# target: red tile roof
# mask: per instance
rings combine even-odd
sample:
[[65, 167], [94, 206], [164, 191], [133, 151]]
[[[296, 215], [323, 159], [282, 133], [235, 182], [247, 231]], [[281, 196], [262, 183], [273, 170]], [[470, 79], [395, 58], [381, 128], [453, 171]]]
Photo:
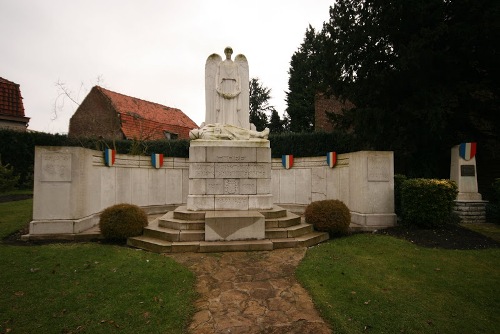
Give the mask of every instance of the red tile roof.
[[113, 107], [119, 115], [122, 125], [122, 130], [126, 138], [131, 139], [147, 139], [151, 140], [158, 139], [165, 139], [165, 131], [172, 133], [178, 134], [179, 139], [188, 139], [190, 130], [199, 127], [192, 120], [179, 109], [172, 108], [155, 103], [128, 96], [118, 93], [96, 86], [95, 88], [108, 98]]
[[0, 115], [23, 117], [25, 116], [23, 103], [19, 84], [12, 82], [0, 77]]

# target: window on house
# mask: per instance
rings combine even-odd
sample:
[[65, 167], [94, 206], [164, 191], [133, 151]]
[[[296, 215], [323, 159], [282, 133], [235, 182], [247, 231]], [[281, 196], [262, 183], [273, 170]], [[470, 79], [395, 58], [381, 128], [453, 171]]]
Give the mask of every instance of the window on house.
[[178, 134], [169, 132], [168, 131], [164, 131], [165, 138], [168, 140], [174, 140], [178, 139]]

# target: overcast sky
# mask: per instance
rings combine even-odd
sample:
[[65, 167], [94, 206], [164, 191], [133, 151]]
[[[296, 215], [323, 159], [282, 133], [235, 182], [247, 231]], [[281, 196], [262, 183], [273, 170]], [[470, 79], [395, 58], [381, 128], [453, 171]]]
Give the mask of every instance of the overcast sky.
[[328, 20], [332, 0], [251, 0], [247, 1], [207, 0], [0, 0], [0, 77], [20, 84], [26, 116], [31, 118], [29, 128], [34, 130], [55, 133], [67, 133], [70, 118], [78, 106], [67, 99], [55, 118], [54, 104], [59, 92], [56, 82], [63, 82], [80, 103], [94, 85], [98, 84], [110, 90], [149, 101], [180, 109], [198, 124], [204, 121], [204, 68], [207, 57], [214, 52], [223, 55], [225, 46], [232, 46], [235, 55], [242, 53], [248, 58], [250, 77], [258, 77], [263, 85], [271, 89], [272, 103], [281, 115], [286, 107], [285, 92], [288, 88], [288, 72], [292, 54], [299, 48], [309, 24], [318, 29]]

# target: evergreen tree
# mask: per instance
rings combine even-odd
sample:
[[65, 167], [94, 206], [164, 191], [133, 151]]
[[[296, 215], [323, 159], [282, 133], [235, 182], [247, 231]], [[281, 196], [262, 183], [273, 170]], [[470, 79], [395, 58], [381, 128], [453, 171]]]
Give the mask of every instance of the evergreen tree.
[[275, 110], [274, 106], [269, 105], [269, 100], [271, 97], [271, 89], [263, 86], [258, 78], [252, 78], [249, 83], [250, 87], [249, 92], [249, 102], [250, 123], [253, 123], [258, 131], [264, 130], [268, 125], [268, 113], [273, 113]]
[[[330, 12], [330, 18], [318, 35], [309, 29], [301, 49], [292, 58], [290, 77], [289, 112], [292, 125], [298, 116], [292, 112], [298, 103], [290, 96], [299, 95], [306, 106], [311, 106], [311, 92], [304, 93], [305, 89], [299, 87], [301, 81], [291, 77], [303, 72], [302, 81], [307, 88], [317, 83], [316, 88], [346, 99], [354, 103], [355, 107], [338, 120], [338, 126], [353, 130], [368, 148], [396, 151], [400, 170], [411, 174], [413, 170], [421, 176], [447, 177], [448, 168], [436, 169], [440, 161], [449, 160], [448, 154], [450, 147], [463, 141], [480, 141], [483, 154], [494, 155], [499, 149], [499, 79], [500, 73], [498, 45], [500, 30], [500, 2], [491, 0], [470, 1], [464, 0], [431, 0], [409, 1], [367, 0], [338, 0]], [[317, 64], [318, 78], [310, 64]], [[307, 45], [318, 53], [307, 52]], [[440, 166], [449, 165], [448, 161]]]
[[318, 55], [320, 40], [314, 28], [310, 26], [306, 31], [304, 40], [299, 49], [292, 56], [290, 64], [287, 99], [286, 97], [287, 104], [286, 117], [289, 121], [289, 130], [295, 132], [308, 132], [314, 130], [314, 115], [315, 111], [314, 106], [314, 102], [315, 96], [318, 90], [320, 65]]
[[277, 134], [282, 133], [285, 131], [285, 121], [281, 119], [277, 111], [273, 109], [270, 119], [268, 127], [269, 128], [271, 133], [273, 134]]

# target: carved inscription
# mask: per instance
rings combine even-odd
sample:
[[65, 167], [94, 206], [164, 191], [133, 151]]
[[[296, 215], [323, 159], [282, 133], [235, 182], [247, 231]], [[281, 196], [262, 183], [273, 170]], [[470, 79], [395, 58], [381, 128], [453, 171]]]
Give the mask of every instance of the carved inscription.
[[244, 163], [219, 163], [215, 165], [215, 178], [248, 178], [248, 164]]
[[218, 210], [248, 210], [248, 196], [240, 196], [236, 195], [234, 196], [215, 196], [215, 209]]
[[189, 167], [189, 177], [193, 179], [196, 178], [214, 178], [214, 164], [212, 163], [191, 163]]
[[225, 179], [224, 182], [224, 194], [239, 194], [239, 180], [233, 179]]
[[390, 161], [388, 157], [378, 157], [368, 157], [368, 181], [377, 181], [388, 182], [390, 179]]
[[249, 170], [249, 178], [270, 178], [271, 169], [271, 165], [266, 163], [261, 163], [259, 164], [249, 164], [248, 168]]
[[256, 156], [256, 152], [255, 148], [247, 148], [225, 147], [207, 147], [207, 162], [226, 163], [255, 162]]
[[41, 181], [62, 182], [66, 182], [71, 181], [71, 154], [61, 153], [46, 153], [42, 155], [41, 169], [42, 167], [41, 176]]
[[257, 180], [255, 179], [241, 179], [240, 182], [240, 194], [246, 194], [244, 195], [251, 194], [256, 194], [257, 192]]
[[221, 179], [207, 179], [206, 188], [207, 195], [208, 194], [222, 194], [224, 193], [224, 189], [223, 180]]
[[461, 165], [461, 176], [475, 176], [475, 166], [473, 165]]

